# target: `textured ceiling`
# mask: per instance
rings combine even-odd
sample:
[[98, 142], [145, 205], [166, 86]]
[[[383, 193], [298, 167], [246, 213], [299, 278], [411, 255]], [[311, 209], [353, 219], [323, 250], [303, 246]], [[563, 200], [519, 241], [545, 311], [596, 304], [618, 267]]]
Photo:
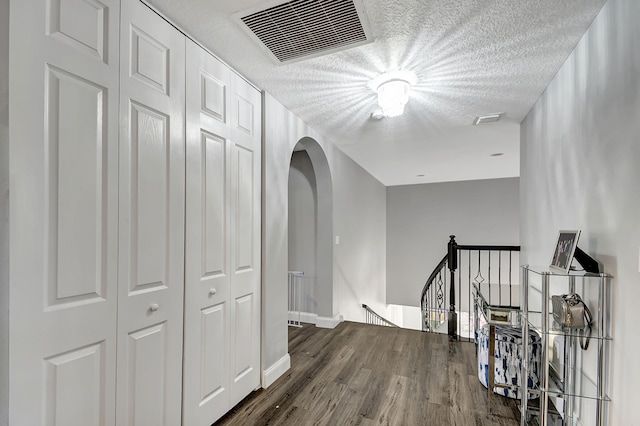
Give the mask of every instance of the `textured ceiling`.
[[[146, 0], [194, 38], [333, 142], [343, 151], [385, 185], [392, 185], [519, 176], [519, 125], [575, 46], [604, 4], [604, 0], [363, 0], [374, 42], [340, 52], [287, 64], [277, 64], [245, 33], [231, 16], [237, 12], [275, 5], [279, 1], [240, 0]], [[377, 106], [376, 94], [367, 86], [369, 82], [382, 73], [395, 70], [412, 71], [417, 78], [403, 116], [374, 120], [370, 116]], [[505, 113], [500, 122], [471, 127], [474, 117], [497, 112]]]

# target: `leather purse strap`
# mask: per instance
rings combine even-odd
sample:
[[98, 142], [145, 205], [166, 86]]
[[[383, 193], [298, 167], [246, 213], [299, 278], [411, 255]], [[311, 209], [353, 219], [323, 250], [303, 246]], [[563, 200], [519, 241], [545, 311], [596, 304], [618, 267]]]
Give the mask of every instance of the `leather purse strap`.
[[584, 302], [582, 302], [584, 309], [585, 327], [580, 332], [581, 336], [580, 337], [580, 346], [583, 350], [587, 350], [589, 345], [590, 337], [592, 330], [591, 323], [592, 325], [592, 315], [590, 311]]

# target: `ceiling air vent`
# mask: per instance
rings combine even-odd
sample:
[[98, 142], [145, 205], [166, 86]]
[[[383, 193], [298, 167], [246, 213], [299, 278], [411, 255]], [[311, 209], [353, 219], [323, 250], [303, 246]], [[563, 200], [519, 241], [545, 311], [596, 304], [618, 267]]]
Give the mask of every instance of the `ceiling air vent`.
[[476, 117], [473, 122], [472, 124], [474, 125], [478, 125], [493, 122], [499, 121], [503, 113], [493, 113], [495, 114], [490, 114]]
[[249, 31], [250, 35], [261, 43], [279, 63], [283, 63], [326, 54], [368, 43], [368, 26], [364, 9], [359, 0], [295, 0], [257, 11], [246, 12], [234, 15], [236, 19], [240, 20], [244, 29]]

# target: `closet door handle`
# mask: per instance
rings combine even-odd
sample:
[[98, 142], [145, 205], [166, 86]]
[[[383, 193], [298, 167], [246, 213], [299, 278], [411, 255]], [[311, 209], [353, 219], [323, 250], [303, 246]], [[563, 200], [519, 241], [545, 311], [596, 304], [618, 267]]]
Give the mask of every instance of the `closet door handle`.
[[156, 303], [152, 303], [149, 308], [149, 309], [151, 312], [155, 312], [159, 309], [159, 305]]
[[216, 295], [217, 291], [215, 288], [211, 288], [209, 291], [209, 296], [213, 296]]

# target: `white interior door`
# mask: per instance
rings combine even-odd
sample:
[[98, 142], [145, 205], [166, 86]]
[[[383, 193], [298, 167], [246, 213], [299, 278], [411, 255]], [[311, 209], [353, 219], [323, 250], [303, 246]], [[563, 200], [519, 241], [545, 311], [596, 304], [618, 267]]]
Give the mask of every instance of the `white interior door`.
[[229, 119], [230, 73], [228, 68], [194, 43], [187, 41], [187, 152], [185, 284], [184, 411], [183, 416], [184, 424], [208, 426], [230, 409], [229, 379], [230, 347], [230, 197], [229, 184], [231, 175], [230, 164], [230, 133]]
[[58, 425], [62, 426], [111, 425], [115, 423], [116, 319], [117, 302], [118, 78], [119, 0], [24, 0], [11, 2], [11, 160], [11, 202], [10, 425]]
[[121, 48], [119, 223], [118, 360], [116, 421], [118, 425], [172, 426], [181, 424], [181, 412], [184, 264], [184, 99], [185, 38], [182, 34], [137, 0], [122, 1]]
[[260, 385], [260, 349], [261, 251], [260, 247], [261, 231], [261, 94], [235, 73], [231, 73], [232, 85], [230, 116], [233, 143], [231, 147], [231, 287], [230, 311], [231, 325], [231, 406], [235, 405]]
[[187, 200], [185, 286], [184, 408], [183, 419], [185, 425], [210, 425], [260, 384], [260, 159], [261, 94], [237, 76], [225, 65], [193, 43], [187, 41]]

